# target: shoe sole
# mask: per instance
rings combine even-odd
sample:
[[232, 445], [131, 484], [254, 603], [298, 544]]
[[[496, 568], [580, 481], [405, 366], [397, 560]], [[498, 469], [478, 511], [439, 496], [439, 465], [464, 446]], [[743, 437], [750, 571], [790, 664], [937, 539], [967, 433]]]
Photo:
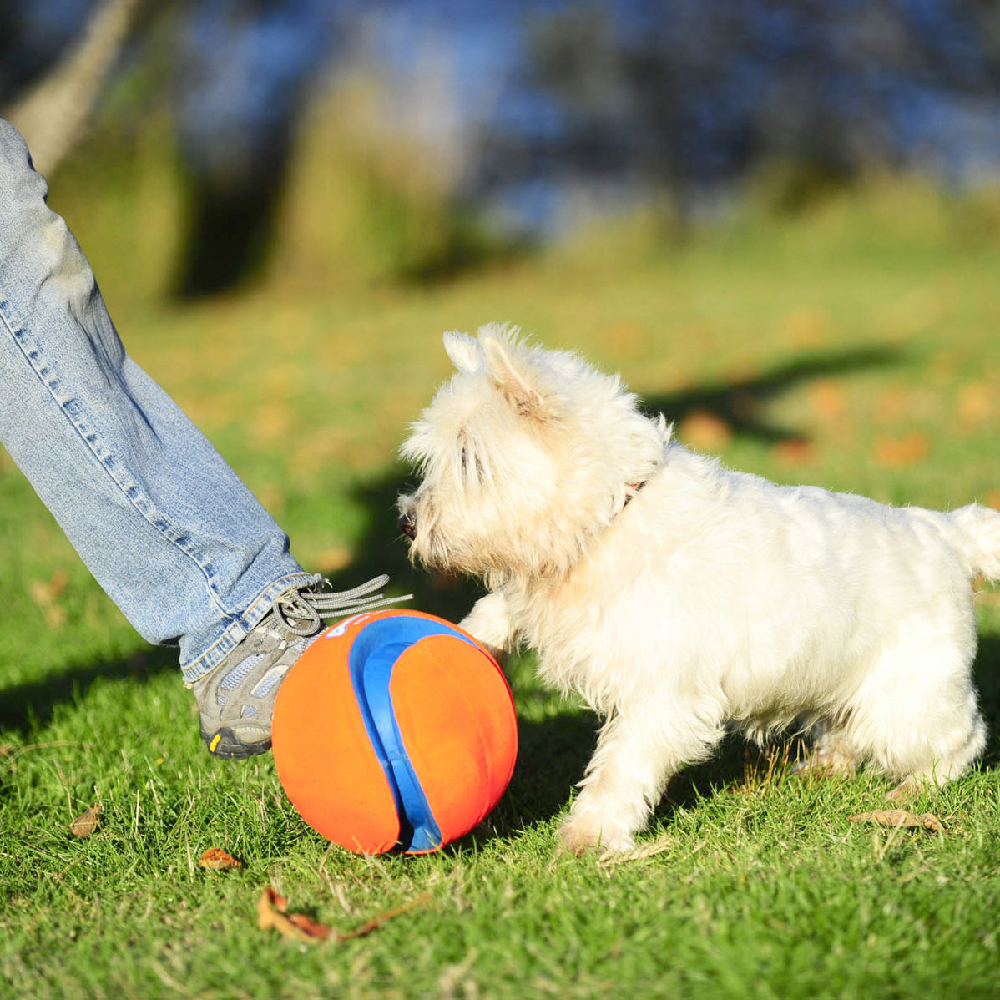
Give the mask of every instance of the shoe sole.
[[224, 727], [210, 734], [201, 728], [201, 737], [205, 742], [210, 754], [221, 759], [244, 759], [267, 752], [272, 747], [270, 738], [251, 743], [241, 741], [230, 727]]

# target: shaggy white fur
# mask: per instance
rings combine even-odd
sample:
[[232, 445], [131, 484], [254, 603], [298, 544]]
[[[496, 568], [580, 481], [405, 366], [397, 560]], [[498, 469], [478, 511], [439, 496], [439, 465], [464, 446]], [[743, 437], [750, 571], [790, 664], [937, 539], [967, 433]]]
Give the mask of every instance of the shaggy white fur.
[[675, 771], [710, 754], [731, 721], [757, 739], [805, 717], [822, 725], [821, 760], [845, 769], [865, 760], [901, 782], [943, 782], [960, 774], [982, 751], [986, 736], [969, 673], [977, 645], [971, 579], [1000, 577], [1000, 513], [972, 504], [951, 513], [885, 506], [868, 499], [811, 487], [784, 487], [724, 467], [679, 445], [664, 421], [645, 418], [618, 378], [603, 375], [574, 355], [529, 346], [507, 327], [486, 326], [476, 339], [450, 332], [443, 340], [457, 371], [416, 423], [401, 453], [421, 468], [419, 489], [399, 499], [401, 528], [412, 538], [411, 556], [430, 566], [481, 576], [490, 590], [461, 625], [497, 652], [523, 641], [538, 651], [541, 677], [561, 690], [578, 690], [607, 721], [559, 837], [568, 849], [629, 850]]

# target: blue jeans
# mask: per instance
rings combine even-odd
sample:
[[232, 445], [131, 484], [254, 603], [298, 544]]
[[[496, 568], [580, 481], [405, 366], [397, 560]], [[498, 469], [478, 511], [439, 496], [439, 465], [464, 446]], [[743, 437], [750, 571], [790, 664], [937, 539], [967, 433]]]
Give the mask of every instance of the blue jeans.
[[96, 578], [140, 634], [152, 643], [179, 644], [181, 665], [187, 682], [203, 676], [260, 621], [278, 595], [291, 586], [318, 582], [290, 555], [287, 537], [224, 460], [167, 395], [124, 351], [87, 261], [63, 220], [46, 206], [47, 184], [33, 169], [26, 144], [13, 126], [0, 118], [0, 439]]

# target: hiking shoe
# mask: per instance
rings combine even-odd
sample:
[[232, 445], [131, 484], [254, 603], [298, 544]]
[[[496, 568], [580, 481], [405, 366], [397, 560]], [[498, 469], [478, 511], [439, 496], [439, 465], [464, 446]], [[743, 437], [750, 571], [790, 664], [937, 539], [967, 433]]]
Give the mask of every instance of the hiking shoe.
[[348, 591], [338, 592], [312, 588], [309, 584], [291, 588], [279, 596], [266, 616], [206, 675], [190, 684], [200, 711], [200, 732], [213, 756], [229, 759], [242, 759], [265, 752], [271, 747], [271, 720], [278, 687], [291, 667], [323, 629], [325, 619], [338, 620], [363, 611], [373, 610], [409, 598], [384, 598], [380, 591], [389, 578], [384, 574]]

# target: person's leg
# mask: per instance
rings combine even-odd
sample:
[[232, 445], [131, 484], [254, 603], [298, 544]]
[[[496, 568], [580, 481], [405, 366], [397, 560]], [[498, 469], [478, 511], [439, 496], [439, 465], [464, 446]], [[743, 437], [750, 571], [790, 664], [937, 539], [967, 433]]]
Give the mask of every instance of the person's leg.
[[164, 392], [128, 357], [114, 328], [85, 257], [63, 221], [46, 206], [47, 184], [30, 166], [28, 150], [14, 127], [0, 120], [0, 440], [49, 508], [97, 580], [144, 638], [156, 643], [179, 642], [186, 680], [206, 674], [264, 615], [276, 596], [294, 584], [312, 582], [288, 551], [288, 538], [211, 445]]
[[[166, 394], [125, 352], [108, 314], [89, 265], [63, 220], [46, 206], [47, 183], [33, 170], [25, 143], [11, 124], [0, 119], [0, 441], [20, 467], [95, 577], [141, 635], [153, 643], [178, 643], [185, 681], [195, 683], [207, 741], [235, 720], [219, 718], [225, 712], [256, 716], [256, 728], [233, 748], [223, 740], [222, 755], [242, 756], [248, 739], [254, 753], [268, 746], [274, 684], [292, 664], [285, 646], [301, 646], [297, 636], [315, 634], [323, 617], [346, 614], [378, 598], [370, 596], [384, 578], [344, 595], [308, 595], [321, 579], [306, 573], [289, 552], [288, 538], [213, 447]], [[272, 678], [267, 699], [246, 691], [247, 705], [233, 700], [264, 669]], [[271, 612], [276, 599], [291, 592], [290, 617]], [[257, 625], [253, 642], [239, 645]], [[259, 644], [263, 632], [275, 641]]]

